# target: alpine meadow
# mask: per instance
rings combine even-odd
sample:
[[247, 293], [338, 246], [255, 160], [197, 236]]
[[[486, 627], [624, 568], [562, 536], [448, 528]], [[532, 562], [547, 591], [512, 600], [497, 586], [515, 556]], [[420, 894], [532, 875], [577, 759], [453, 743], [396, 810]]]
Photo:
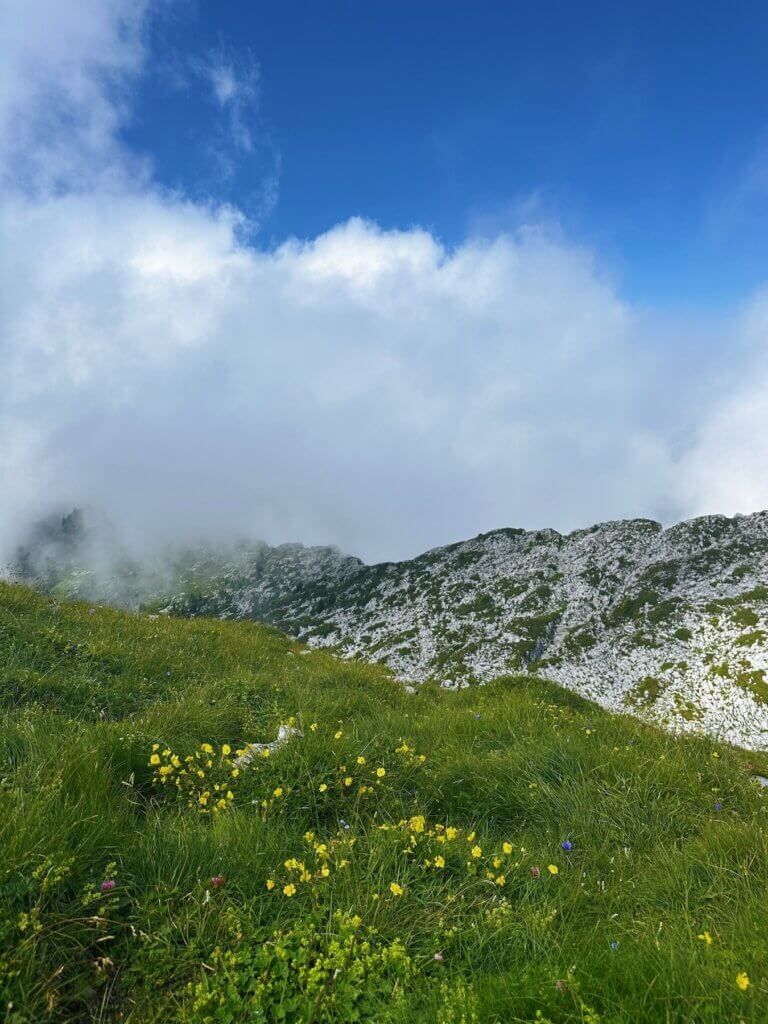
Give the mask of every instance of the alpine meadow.
[[679, 738], [606, 711], [542, 679], [514, 676], [454, 692], [429, 684], [411, 696], [382, 670], [304, 647], [272, 629], [246, 622], [190, 621], [63, 602], [6, 584], [2, 594], [2, 968], [10, 1021], [132, 1020], [146, 1022], [466, 1021], [763, 1021], [767, 1014], [765, 908], [768, 901], [767, 799], [754, 775], [768, 771], [768, 759], [698, 736]]

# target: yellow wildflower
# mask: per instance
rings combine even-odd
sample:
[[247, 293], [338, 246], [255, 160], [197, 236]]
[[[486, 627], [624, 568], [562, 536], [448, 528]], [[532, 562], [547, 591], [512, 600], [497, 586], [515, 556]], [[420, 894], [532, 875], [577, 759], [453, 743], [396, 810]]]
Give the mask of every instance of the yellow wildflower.
[[434, 863], [435, 867], [440, 868], [445, 868], [445, 859], [442, 855], [435, 856]]
[[351, 786], [353, 782], [353, 778], [350, 776], [346, 776], [344, 780], [344, 785], [347, 787]]
[[475, 845], [471, 850], [471, 854], [473, 858], [478, 859], [482, 856], [482, 849], [479, 845]]
[[495, 880], [495, 884], [500, 887], [504, 886], [506, 882], [505, 875], [499, 875]]
[[207, 754], [213, 754], [213, 747], [208, 743], [203, 743], [199, 746], [201, 751]]
[[283, 891], [284, 895], [288, 897], [292, 897], [296, 892], [296, 886], [292, 883], [288, 883], [283, 887]]
[[735, 981], [737, 986], [740, 990], [745, 991], [749, 987], [751, 983], [749, 978], [746, 972], [742, 971], [737, 974]]
[[391, 893], [395, 896], [399, 897], [404, 894], [404, 890], [397, 882], [391, 882], [389, 888]]
[[450, 841], [456, 839], [458, 835], [458, 830], [454, 827], [450, 826], [446, 828], [445, 833], [446, 840]]
[[512, 844], [505, 840], [502, 847], [504, 855], [510, 855], [513, 850]]
[[338, 730], [334, 735], [334, 739], [337, 740], [341, 739], [343, 734], [343, 730]]
[[226, 743], [222, 745], [222, 755], [226, 757], [227, 756], [231, 753], [231, 747], [230, 745]]
[[361, 755], [357, 757], [357, 764], [360, 765], [364, 765], [366, 762], [366, 758]]
[[713, 939], [709, 931], [706, 930], [698, 935], [698, 939], [704, 941], [708, 945], [713, 945]]
[[280, 798], [283, 794], [283, 788], [281, 787], [276, 787], [273, 792], [273, 796], [276, 798]]
[[319, 792], [323, 793], [323, 792], [327, 791], [328, 787], [326, 783], [321, 783], [319, 786]]
[[379, 778], [383, 778], [386, 774], [386, 770], [382, 767], [378, 767], [376, 770], [376, 776]]
[[160, 757], [157, 753], [153, 753], [150, 758], [149, 765], [160, 765]]
[[317, 722], [313, 722], [309, 727], [311, 732], [316, 732], [318, 728], [318, 724]]
[[553, 864], [549, 864], [551, 865], [548, 865], [548, 870], [551, 875], [556, 875], [560, 872], [557, 866]]
[[275, 886], [275, 881], [271, 878], [266, 881], [266, 888], [271, 891]]

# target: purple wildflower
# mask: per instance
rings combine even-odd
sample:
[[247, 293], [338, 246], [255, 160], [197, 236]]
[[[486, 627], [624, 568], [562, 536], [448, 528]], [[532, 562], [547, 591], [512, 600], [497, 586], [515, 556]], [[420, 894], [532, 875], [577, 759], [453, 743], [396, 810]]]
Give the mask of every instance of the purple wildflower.
[[116, 886], [116, 881], [113, 879], [107, 879], [101, 882], [100, 888], [102, 892], [112, 891]]
[[573, 848], [573, 843], [569, 840], [565, 840], [560, 844], [562, 849], [566, 852], [570, 852]]

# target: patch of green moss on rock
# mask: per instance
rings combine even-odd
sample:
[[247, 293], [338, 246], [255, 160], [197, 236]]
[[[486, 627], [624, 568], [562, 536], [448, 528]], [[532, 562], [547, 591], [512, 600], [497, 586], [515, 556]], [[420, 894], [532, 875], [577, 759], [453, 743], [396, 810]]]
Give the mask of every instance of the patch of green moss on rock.
[[737, 646], [752, 646], [764, 643], [768, 637], [765, 631], [761, 630], [758, 630], [740, 635], [735, 642]]
[[731, 616], [734, 623], [740, 626], [747, 627], [756, 626], [760, 618], [753, 609], [748, 607], [742, 607], [735, 610]]
[[639, 680], [631, 690], [624, 696], [624, 703], [635, 708], [645, 708], [649, 707], [656, 702], [665, 688], [664, 684], [657, 677], [647, 676]]
[[694, 721], [699, 721], [702, 717], [702, 713], [700, 709], [689, 700], [685, 698], [679, 693], [676, 692], [673, 697], [675, 710], [678, 716], [689, 722]]
[[754, 669], [737, 673], [733, 681], [738, 686], [743, 689], [750, 691], [758, 702], [762, 704], [768, 704], [768, 683], [765, 678], [765, 670], [761, 669]]

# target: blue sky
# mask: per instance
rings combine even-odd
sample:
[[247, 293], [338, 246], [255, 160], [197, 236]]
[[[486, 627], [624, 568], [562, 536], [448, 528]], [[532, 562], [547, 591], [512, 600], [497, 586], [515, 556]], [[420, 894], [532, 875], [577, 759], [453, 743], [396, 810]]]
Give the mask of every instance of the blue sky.
[[[158, 180], [192, 194], [224, 197], [259, 217], [264, 244], [292, 235], [311, 237], [352, 216], [365, 216], [387, 227], [425, 226], [451, 246], [476, 231], [495, 233], [530, 217], [552, 221], [597, 249], [629, 299], [675, 307], [711, 308], [731, 301], [762, 282], [768, 262], [768, 17], [763, 3], [532, 4], [475, 2], [288, 3], [186, 3], [154, 18], [151, 68], [133, 99], [135, 115], [124, 133], [131, 145], [152, 155]], [[227, 175], [210, 155], [210, 138], [218, 112], [205, 82], [176, 73], [211, 51], [238, 70], [258, 67], [258, 104], [248, 111], [257, 141], [252, 153], [238, 153]], [[276, 203], [264, 216], [262, 180], [274, 177], [278, 160]]]
[[334, 543], [369, 560], [397, 558], [502, 526], [571, 530], [614, 518], [649, 517], [668, 523], [702, 514], [768, 509], [768, 10], [755, 3], [646, 5], [478, 3], [207, 3], [182, 0], [10, 0], [0, 10], [0, 382], [0, 561], [32, 519], [55, 508], [90, 507], [141, 542], [246, 535], [276, 542]]

